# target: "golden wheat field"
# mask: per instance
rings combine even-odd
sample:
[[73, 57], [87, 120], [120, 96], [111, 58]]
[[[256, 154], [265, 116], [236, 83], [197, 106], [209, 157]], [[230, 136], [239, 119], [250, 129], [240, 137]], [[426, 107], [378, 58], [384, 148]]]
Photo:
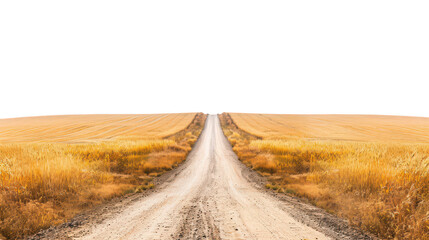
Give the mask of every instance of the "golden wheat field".
[[113, 197], [133, 192], [139, 192], [154, 186], [151, 181], [153, 177], [173, 168], [185, 159], [192, 146], [196, 141], [204, 125], [205, 114], [186, 113], [182, 114], [122, 115], [84, 115], [35, 117], [0, 120], [0, 238], [5, 237], [12, 239], [25, 237], [39, 230], [65, 221], [79, 212]]
[[348, 219], [350, 223], [383, 239], [429, 239], [429, 118], [385, 116], [341, 115], [285, 115], [263, 114], [244, 114], [233, 113], [220, 115], [224, 132], [233, 146], [234, 150], [242, 161], [268, 178], [267, 188], [305, 198], [322, 208]]
[[389, 116], [375, 115], [304, 115], [282, 114], [252, 114], [230, 113], [231, 117], [238, 126], [247, 132], [265, 139], [292, 138], [298, 138], [328, 140], [376, 141], [417, 142], [429, 143], [429, 119], [420, 117]]
[[131, 136], [143, 138], [162, 138], [170, 135], [182, 130], [190, 124], [196, 113], [181, 113], [179, 114], [153, 114], [119, 115], [73, 115], [53, 116], [31, 117], [4, 119], [0, 119], [0, 142], [68, 142], [72, 143], [81, 142], [89, 142], [112, 139], [116, 137], [124, 136], [128, 137]]

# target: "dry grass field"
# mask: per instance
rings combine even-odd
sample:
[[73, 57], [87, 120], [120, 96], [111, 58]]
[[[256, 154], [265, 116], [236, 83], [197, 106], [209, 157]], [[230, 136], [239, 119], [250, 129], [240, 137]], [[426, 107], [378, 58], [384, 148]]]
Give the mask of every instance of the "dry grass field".
[[35, 117], [0, 120], [0, 234], [10, 239], [21, 238], [42, 229], [69, 219], [79, 212], [113, 197], [128, 193], [141, 191], [153, 187], [152, 178], [176, 166], [185, 159], [192, 146], [196, 141], [204, 125], [205, 114], [185, 113], [187, 114], [121, 115], [86, 115]]
[[233, 113], [220, 115], [224, 132], [240, 159], [249, 166], [267, 176], [269, 180], [268, 188], [305, 198], [317, 205], [348, 219], [352, 224], [372, 233], [383, 239], [429, 239], [429, 118], [384, 116], [342, 115], [286, 115], [244, 114]]

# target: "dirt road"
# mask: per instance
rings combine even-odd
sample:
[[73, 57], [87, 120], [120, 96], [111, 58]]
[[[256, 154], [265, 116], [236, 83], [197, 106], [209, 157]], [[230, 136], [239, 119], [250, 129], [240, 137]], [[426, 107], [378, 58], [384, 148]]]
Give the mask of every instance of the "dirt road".
[[56, 237], [79, 239], [233, 239], [347, 239], [367, 238], [347, 228], [343, 221], [339, 220], [321, 210], [286, 196], [282, 199], [263, 189], [251, 176], [256, 174], [246, 168], [236, 157], [223, 133], [217, 116], [211, 115], [207, 120], [205, 128], [198, 142], [185, 163], [173, 172], [165, 182], [158, 186], [156, 191], [128, 202], [118, 203], [121, 207], [116, 207], [103, 212], [98, 220], [89, 221], [72, 230], [73, 224], [57, 232]]

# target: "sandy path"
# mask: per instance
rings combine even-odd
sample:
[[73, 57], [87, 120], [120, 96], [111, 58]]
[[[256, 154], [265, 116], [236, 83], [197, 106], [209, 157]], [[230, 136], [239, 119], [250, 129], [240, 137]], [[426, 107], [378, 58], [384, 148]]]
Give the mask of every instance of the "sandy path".
[[[72, 231], [68, 230], [57, 236], [76, 239], [242, 239], [330, 239], [327, 235], [304, 224], [291, 214], [295, 208], [293, 204], [283, 201], [259, 187], [246, 176], [249, 171], [236, 157], [223, 133], [217, 116], [209, 116], [204, 130], [197, 144], [185, 163], [169, 180], [158, 186], [156, 191], [148, 195], [126, 203], [117, 211], [110, 210], [100, 215], [108, 215], [94, 222], [87, 223]], [[338, 239], [348, 238], [342, 234]], [[327, 233], [338, 231], [330, 229]], [[308, 207], [312, 212], [315, 207]], [[301, 214], [302, 210], [297, 212]]]

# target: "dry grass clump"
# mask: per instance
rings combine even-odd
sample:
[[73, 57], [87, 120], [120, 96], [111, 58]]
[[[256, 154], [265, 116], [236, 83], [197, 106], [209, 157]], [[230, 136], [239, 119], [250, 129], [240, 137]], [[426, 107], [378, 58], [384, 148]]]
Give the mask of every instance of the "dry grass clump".
[[97, 168], [104, 171], [132, 174], [138, 170], [148, 157], [150, 153], [163, 151], [176, 143], [172, 140], [164, 139], [142, 140], [124, 140], [120, 139], [115, 141], [109, 141], [92, 144], [80, 144], [68, 145], [65, 151], [78, 156], [87, 162], [97, 162]]
[[429, 144], [421, 143], [379, 142], [365, 142], [330, 140], [294, 139], [259, 139], [237, 128], [229, 115], [223, 114], [221, 118], [225, 134], [234, 145], [233, 149], [243, 162], [269, 177], [267, 188], [307, 198], [317, 205], [346, 218], [354, 225], [370, 232], [384, 239], [429, 239]]
[[196, 114], [193, 120], [186, 128], [175, 134], [162, 139], [149, 139], [139, 136], [122, 136], [113, 140], [91, 143], [70, 144], [60, 143], [6, 143], [0, 144], [0, 234], [10, 239], [22, 238], [42, 229], [69, 219], [82, 210], [116, 196], [132, 192], [138, 192], [155, 187], [151, 181], [153, 177], [173, 168], [185, 159], [199, 135], [205, 120], [205, 114]]
[[58, 146], [55, 144], [8, 144], [0, 146], [0, 160], [1, 164], [0, 169], [0, 230], [3, 235], [9, 238], [17, 238], [32, 233], [36, 229], [48, 227], [51, 224], [57, 223], [61, 218], [60, 214], [61, 202], [67, 201], [70, 197], [74, 197], [96, 183], [103, 183], [110, 180], [110, 176], [106, 173], [95, 171], [90, 168], [90, 163], [83, 161], [77, 157], [70, 154], [65, 153], [64, 146]]

